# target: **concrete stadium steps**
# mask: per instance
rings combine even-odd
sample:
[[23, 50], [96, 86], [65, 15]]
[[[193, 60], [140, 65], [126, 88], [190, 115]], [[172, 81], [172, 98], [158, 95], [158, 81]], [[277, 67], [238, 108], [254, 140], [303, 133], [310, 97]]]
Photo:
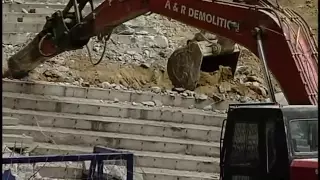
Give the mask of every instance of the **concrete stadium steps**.
[[[130, 101], [135, 100], [139, 102], [153, 99], [147, 99], [157, 97], [163, 102], [169, 104], [181, 104], [184, 100], [171, 97], [166, 101], [164, 96], [153, 94], [148, 95], [112, 90], [63, 86], [44, 83], [3, 80], [3, 108], [4, 114], [17, 118], [21, 118], [23, 125], [3, 127], [3, 133], [10, 134], [19, 134], [23, 133], [34, 138], [37, 146], [32, 150], [38, 154], [42, 154], [63, 153], [83, 151], [88, 148], [87, 152], [92, 152], [93, 145], [100, 145], [120, 149], [124, 149], [135, 152], [136, 158], [136, 166], [147, 171], [144, 175], [145, 180], [163, 179], [175, 180], [216, 179], [219, 171], [219, 141], [220, 127], [225, 115], [196, 109], [190, 109], [179, 107], [170, 107], [166, 106], [158, 107], [134, 106]], [[120, 99], [118, 103], [109, 100], [116, 98]]]
[[16, 118], [8, 116], [3, 116], [2, 119], [2, 126], [12, 126], [20, 124], [20, 119], [18, 118]]
[[[48, 3], [50, 4], [38, 3], [30, 3], [16, 4], [2, 3], [2, 10], [4, 14], [8, 13], [17, 12], [23, 12], [23, 9], [28, 11], [31, 9], [36, 9], [36, 13], [45, 12], [51, 13], [55, 10], [59, 10], [64, 8], [66, 6], [63, 4], [56, 4]], [[87, 8], [88, 10], [90, 9], [88, 8]]]
[[[13, 0], [15, 4], [16, 3], [21, 4], [28, 3], [32, 3], [47, 4], [55, 3], [58, 4], [65, 4], [69, 2], [69, 0]], [[103, 2], [103, 0], [93, 0], [93, 3], [99, 3]]]
[[[7, 126], [3, 127], [3, 133], [8, 134], [17, 134], [22, 133], [29, 136], [33, 137], [35, 142], [51, 142], [53, 137], [56, 144], [82, 145], [91, 146], [100, 145], [115, 148], [137, 150], [160, 152], [183, 154], [199, 156], [206, 156], [215, 157], [219, 156], [219, 143], [213, 142], [205, 142], [193, 140], [187, 140], [154, 136], [147, 136], [128, 134], [90, 131], [61, 128], [42, 127], [32, 126], [21, 125], [17, 126]], [[43, 133], [47, 135], [45, 137]]]
[[[129, 140], [123, 143], [116, 140], [114, 138], [127, 138], [120, 134], [115, 135], [113, 139], [109, 139], [104, 142], [95, 141], [101, 134], [94, 132], [85, 132], [80, 135], [79, 131], [54, 128], [50, 132], [49, 128], [43, 128], [23, 126], [16, 126], [14, 127], [4, 127], [3, 132], [6, 133], [11, 133], [24, 132], [31, 136], [33, 136], [36, 142], [40, 142], [34, 152], [41, 154], [54, 154], [73, 151], [70, 147], [70, 145], [82, 145], [87, 147], [91, 153], [93, 145], [102, 145], [114, 148], [129, 149], [135, 146], [134, 141], [136, 140]], [[195, 171], [211, 173], [219, 173], [219, 158], [198, 156], [194, 156], [178, 154], [158, 152], [152, 152], [143, 150], [142, 151], [136, 150], [128, 150], [134, 153], [136, 157], [135, 164], [138, 167], [167, 168], [169, 169]], [[159, 142], [151, 142], [150, 144], [144, 142], [143, 144], [149, 147], [152, 146], [154, 147], [153, 151], [157, 149], [161, 149], [164, 151], [172, 149], [170, 142], [165, 145], [158, 146]], [[48, 136], [51, 140], [60, 145], [59, 146], [51, 144], [44, 146]], [[93, 138], [89, 138], [90, 134], [94, 134]], [[145, 142], [147, 141], [142, 139], [141, 143], [135, 144], [137, 145], [142, 144], [142, 140]], [[119, 144], [120, 146], [115, 146], [111, 144]], [[68, 145], [63, 150], [63, 145]], [[121, 144], [126, 145], [121, 148]], [[187, 148], [182, 147], [182, 151]], [[204, 148], [200, 149], [204, 151]], [[144, 138], [142, 137], [138, 139]]]
[[[17, 0], [17, 2], [22, 4], [25, 3], [37, 3], [41, 4], [54, 3], [61, 4], [65, 4], [70, 0]], [[93, 0], [95, 1], [97, 0]]]
[[[20, 133], [13, 134], [9, 133], [3, 133], [2, 136], [2, 142], [6, 147], [13, 148], [23, 148], [21, 149], [27, 148], [32, 146], [34, 142], [33, 139], [33, 137], [29, 136], [24, 135], [26, 134]], [[7, 126], [11, 127], [13, 126], [17, 126], [21, 123], [20, 122], [19, 118], [16, 118], [8, 116], [3, 116], [2, 119], [2, 127], [7, 127]]]
[[186, 124], [167, 122], [144, 120], [140, 120], [128, 118], [119, 118], [72, 114], [65, 113], [45, 112], [41, 111], [19, 110], [3, 108], [3, 113], [4, 115], [22, 119], [21, 124], [26, 125], [45, 127], [55, 127], [72, 129], [89, 130], [100, 132], [109, 132], [141, 135], [150, 136], [154, 136], [174, 138], [195, 140], [204, 141], [214, 141], [219, 142], [221, 128], [212, 126], [195, 125], [191, 124]]
[[[19, 33], [33, 32], [34, 33], [41, 31], [46, 19], [45, 16], [51, 16], [56, 10], [61, 10], [66, 6], [62, 4], [61, 5], [53, 4], [36, 4], [32, 3], [30, 4], [3, 4], [3, 10], [4, 14], [3, 21], [4, 25], [3, 28], [3, 32], [8, 33], [12, 32]], [[137, 33], [141, 31], [145, 31], [151, 33], [157, 33], [157, 30], [153, 27], [148, 27], [143, 23], [144, 21], [140, 22], [139, 19], [133, 19], [123, 24], [125, 24], [134, 29]], [[83, 16], [91, 12], [90, 7], [86, 7], [83, 12]], [[25, 13], [22, 11], [30, 11], [31, 9], [35, 9], [35, 13]], [[17, 22], [17, 17], [23, 17], [24, 21], [22, 22]], [[115, 29], [114, 32], [116, 34], [121, 32], [122, 30]]]
[[[14, 12], [13, 13], [9, 13], [3, 14], [3, 22], [6, 23], [11, 22], [24, 23], [28, 22], [29, 23], [40, 23], [44, 24], [46, 21], [46, 16], [50, 15], [49, 14], [49, 13], [42, 14], [38, 13], [31, 13], [29, 14]], [[21, 18], [24, 20], [22, 22], [18, 22], [18, 19]]]
[[[127, 150], [134, 153], [135, 157], [134, 162], [136, 167], [146, 167], [153, 168], [166, 169], [198, 172], [213, 173], [219, 173], [219, 158], [215, 158], [195, 156], [183, 155], [168, 153], [151, 152], [145, 151]], [[88, 147], [67, 145], [57, 145], [46, 143], [38, 143], [37, 148], [32, 151], [32, 154], [75, 154], [92, 153], [92, 147]], [[118, 165], [122, 165], [124, 161], [117, 161], [119, 162], [112, 161], [111, 164]]]
[[7, 32], [3, 32], [2, 35], [2, 43], [5, 44], [22, 44], [26, 42], [28, 40], [29, 40], [27, 35], [25, 33], [21, 33]]
[[20, 33], [27, 32], [36, 33], [41, 31], [43, 27], [44, 23], [26, 23], [6, 22], [3, 26], [3, 32], [5, 33], [12, 32], [16, 32]]
[[[66, 5], [69, 0], [66, 0], [66, 2], [60, 2], [60, 3], [55, 0], [51, 2], [47, 2], [40, 0], [38, 0], [42, 2], [37, 2], [37, 0], [29, 0], [28, 2], [22, 3], [21, 4], [15, 3], [2, 3], [2, 8], [3, 14], [14, 13], [22, 13], [25, 15], [29, 15], [34, 13], [28, 13], [28, 14], [24, 12], [25, 10], [29, 12], [32, 8], [33, 11], [34, 9], [36, 14], [51, 14], [57, 10], [61, 10], [65, 8]], [[91, 9], [91, 7], [87, 4], [85, 8], [83, 10], [84, 14], [92, 12]], [[94, 7], [97, 7], [100, 3], [98, 2], [94, 2]], [[73, 9], [70, 10], [73, 11]]]
[[194, 109], [186, 109], [174, 107], [157, 107], [135, 106], [130, 103], [123, 102], [115, 103], [114, 102], [80, 98], [62, 97], [45, 95], [45, 96], [19, 93], [3, 92], [2, 101], [3, 99], [3, 107], [14, 109], [23, 109], [28, 110], [43, 111], [67, 113], [89, 115], [90, 115], [125, 118], [152, 120], [180, 123], [214, 126], [220, 127], [226, 115]]
[[[44, 25], [46, 21], [46, 17], [49, 16], [50, 16], [55, 12], [53, 11], [49, 11], [46, 13], [31, 13], [25, 14], [27, 13], [17, 12], [5, 13], [3, 17], [3, 22], [6, 23], [16, 23], [20, 24], [29, 23], [36, 24], [40, 24]], [[19, 22], [18, 19], [21, 18], [22, 18], [22, 21]]]
[[30, 145], [30, 144], [34, 143], [33, 138], [34, 137], [24, 135], [10, 134], [2, 134], [2, 142], [4, 142], [4, 144], [8, 146], [6, 143], [11, 144], [17, 144], [19, 146], [21, 144], [26, 144]]
[[[193, 171], [186, 171], [166, 169], [153, 168], [139, 167], [134, 167], [134, 179], [139, 180], [143, 179], [144, 180], [219, 180], [219, 174], [215, 173], [201, 173]], [[43, 164], [43, 163], [36, 164], [36, 168], [39, 169], [39, 174], [44, 177], [58, 178], [63, 179], [73, 179], [76, 177], [81, 177], [82, 173], [88, 173], [90, 162], [80, 163], [76, 163], [61, 163], [60, 164], [52, 163]], [[104, 166], [104, 170], [109, 169], [118, 169], [118, 171], [125, 170], [125, 166], [105, 165]]]
[[[26, 17], [31, 16], [33, 16], [33, 14], [45, 14], [50, 15], [55, 12], [55, 11], [65, 9], [63, 8], [67, 5], [63, 4], [58, 4], [46, 3], [48, 4], [40, 3], [26, 3], [24, 4], [2, 4], [2, 6], [3, 14], [6, 15], [10, 16], [12, 15], [14, 16], [20, 14]], [[90, 6], [86, 6], [83, 11], [85, 13], [84, 14], [92, 12]], [[35, 13], [25, 13], [25, 11], [29, 11], [28, 12], [31, 10], [35, 10]]]
[[[192, 105], [196, 108], [201, 109], [206, 106], [213, 103], [213, 101], [209, 99], [205, 100], [196, 100], [195, 98], [185, 97], [177, 95], [178, 96], [163, 95], [157, 94], [150, 92], [140, 92], [121, 90], [108, 89], [96, 88], [88, 88], [76, 86], [68, 85], [63, 85], [55, 83], [41, 82], [35, 82], [14, 80], [2, 79], [3, 89], [4, 92], [23, 93], [39, 95], [49, 95], [65, 97], [71, 97], [91, 99], [105, 100], [109, 100], [113, 101], [116, 97], [119, 101], [128, 102], [137, 102], [152, 101], [157, 100], [161, 101], [164, 106], [171, 106], [188, 108]], [[218, 105], [216, 105], [219, 110]]]

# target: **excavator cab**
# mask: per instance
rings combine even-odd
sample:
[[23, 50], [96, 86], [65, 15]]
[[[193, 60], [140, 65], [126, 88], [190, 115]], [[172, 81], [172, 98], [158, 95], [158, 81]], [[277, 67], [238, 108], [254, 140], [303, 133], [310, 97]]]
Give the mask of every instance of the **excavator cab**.
[[255, 180], [259, 179], [274, 180], [289, 180], [305, 178], [309, 180], [318, 179], [317, 171], [318, 165], [318, 106], [282, 106], [271, 103], [264, 103], [262, 104], [238, 104], [230, 105], [227, 118], [224, 122], [221, 133], [220, 150], [220, 156], [221, 180]]

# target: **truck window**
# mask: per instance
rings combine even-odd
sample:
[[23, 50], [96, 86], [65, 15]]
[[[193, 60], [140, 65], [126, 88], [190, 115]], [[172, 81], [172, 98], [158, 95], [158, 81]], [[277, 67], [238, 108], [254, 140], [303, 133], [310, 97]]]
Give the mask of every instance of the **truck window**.
[[290, 131], [292, 140], [292, 145], [295, 152], [301, 152], [305, 153], [310, 152], [318, 152], [318, 120], [316, 119], [297, 119], [295, 120], [291, 120], [289, 124]]
[[266, 149], [267, 155], [267, 166], [269, 172], [273, 167], [276, 159], [276, 157], [275, 140], [274, 133], [275, 127], [275, 123], [273, 122], [268, 122], [266, 125], [266, 145], [267, 151]]
[[232, 150], [230, 155], [229, 164], [233, 166], [252, 167], [257, 167], [259, 163], [259, 158], [258, 145], [259, 141], [258, 130], [258, 124], [254, 123], [236, 123], [234, 129], [234, 134], [232, 142]]

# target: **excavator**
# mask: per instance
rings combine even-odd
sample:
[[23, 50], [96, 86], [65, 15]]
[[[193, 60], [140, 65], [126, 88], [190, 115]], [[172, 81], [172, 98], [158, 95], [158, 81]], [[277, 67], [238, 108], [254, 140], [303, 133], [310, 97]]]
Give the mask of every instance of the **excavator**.
[[[222, 125], [220, 144], [220, 180], [254, 180], [258, 179], [299, 180], [304, 179], [313, 180], [318, 179], [318, 63], [318, 55], [317, 46], [310, 28], [300, 15], [292, 10], [281, 7], [278, 3], [265, 0], [223, 1], [217, 0], [105, 0], [94, 8], [93, 0], [70, 0], [64, 9], [53, 13], [51, 17], [47, 17], [43, 30], [27, 45], [20, 51], [8, 59], [8, 69], [2, 77], [17, 78], [22, 78], [39, 65], [49, 59], [61, 53], [82, 48], [96, 35], [99, 39], [108, 39], [115, 28], [123, 23], [139, 16], [154, 13], [173, 19], [202, 30], [217, 35], [215, 43], [202, 43], [196, 40], [191, 40], [187, 42], [186, 46], [174, 52], [168, 61], [168, 73], [174, 86], [182, 86], [192, 89], [197, 82], [200, 70], [212, 71], [221, 65], [228, 66], [234, 68], [237, 64], [239, 53], [237, 44], [247, 48], [261, 60], [271, 102], [254, 104], [230, 104], [226, 119]], [[287, 100], [290, 105], [286, 106], [279, 105], [276, 101], [274, 90], [270, 77], [269, 70], [278, 81]], [[91, 6], [91, 12], [83, 17], [83, 10], [87, 6]]]

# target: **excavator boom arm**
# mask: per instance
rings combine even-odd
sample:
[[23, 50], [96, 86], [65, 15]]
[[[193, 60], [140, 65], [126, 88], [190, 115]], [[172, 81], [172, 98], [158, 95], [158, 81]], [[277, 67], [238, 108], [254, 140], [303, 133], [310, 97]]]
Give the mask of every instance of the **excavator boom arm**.
[[[295, 12], [278, 9], [263, 3], [256, 5], [247, 5], [236, 3], [218, 1], [190, 0], [107, 0], [103, 2], [81, 21], [74, 24], [71, 28], [67, 28], [59, 19], [63, 19], [65, 14], [57, 12], [51, 23], [46, 24], [43, 31], [24, 49], [9, 59], [9, 71], [11, 68], [11, 74], [22, 71], [30, 71], [38, 64], [64, 51], [82, 48], [88, 41], [93, 36], [110, 33], [115, 27], [129, 20], [149, 12], [156, 13], [181, 22], [228, 38], [242, 45], [250, 50], [259, 57], [258, 47], [255, 30], [258, 28], [262, 31], [262, 38], [263, 46], [268, 66], [271, 71], [278, 81], [290, 105], [291, 104], [317, 104], [318, 96], [318, 68], [317, 49], [314, 41], [310, 35], [310, 29], [302, 19]], [[49, 31], [51, 36], [46, 36]]]

